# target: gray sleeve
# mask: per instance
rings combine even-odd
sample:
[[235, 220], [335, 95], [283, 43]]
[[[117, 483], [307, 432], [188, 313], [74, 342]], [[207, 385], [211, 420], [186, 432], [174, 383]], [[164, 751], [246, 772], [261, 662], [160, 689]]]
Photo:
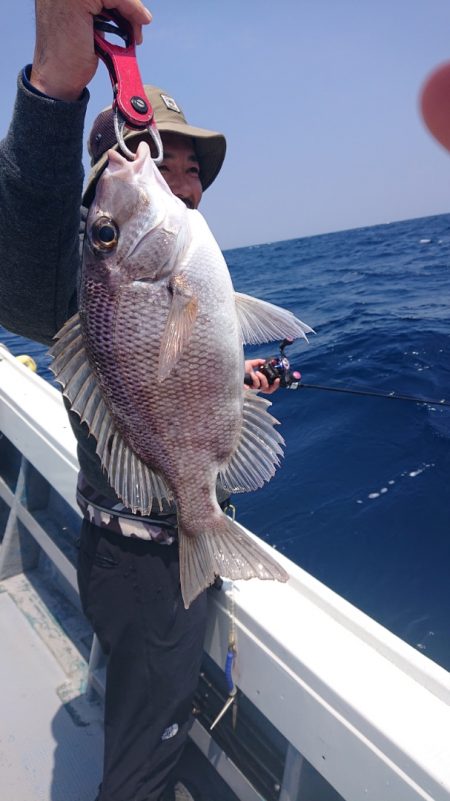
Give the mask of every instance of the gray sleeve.
[[72, 103], [54, 100], [35, 94], [27, 89], [19, 75], [17, 96], [12, 120], [7, 136], [0, 144], [0, 324], [16, 333], [48, 344], [67, 318], [76, 311], [76, 283], [80, 260], [79, 248], [80, 206], [83, 180], [82, 149], [84, 118], [89, 95], [86, 89], [79, 101]]

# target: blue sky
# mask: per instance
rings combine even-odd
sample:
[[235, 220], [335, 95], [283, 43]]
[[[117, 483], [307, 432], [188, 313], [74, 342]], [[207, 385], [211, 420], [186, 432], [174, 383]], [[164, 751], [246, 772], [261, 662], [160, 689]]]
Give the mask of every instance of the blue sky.
[[[317, 0], [239, 1], [198, 0], [190, 3], [179, 0], [148, 0], [154, 19], [138, 52], [143, 79], [166, 88], [183, 107], [189, 122], [225, 132], [228, 142], [228, 154], [222, 173], [205, 195], [201, 208], [222, 248], [279, 240], [450, 211], [450, 156], [426, 133], [417, 110], [418, 93], [425, 78], [436, 65], [450, 59], [450, 5], [447, 0]], [[12, 109], [17, 71], [32, 59], [34, 35], [34, 3], [30, 0], [17, 0], [4, 17], [0, 64], [3, 87], [0, 120], [0, 135], [5, 134]], [[97, 111], [111, 100], [111, 87], [103, 64], [90, 87], [92, 96], [86, 124], [86, 133]]]

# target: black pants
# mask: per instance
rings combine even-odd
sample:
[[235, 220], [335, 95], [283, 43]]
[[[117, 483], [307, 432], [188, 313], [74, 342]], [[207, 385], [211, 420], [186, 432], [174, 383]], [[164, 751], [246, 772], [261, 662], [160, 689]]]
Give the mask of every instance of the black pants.
[[186, 612], [180, 594], [178, 544], [167, 546], [116, 534], [84, 521], [82, 527], [78, 573], [79, 590], [83, 609], [108, 657], [105, 703], [105, 742], [103, 779], [99, 801], [157, 801], [164, 790], [185, 743], [191, 719], [192, 698], [197, 686], [203, 646], [206, 617], [206, 593], [201, 594]]

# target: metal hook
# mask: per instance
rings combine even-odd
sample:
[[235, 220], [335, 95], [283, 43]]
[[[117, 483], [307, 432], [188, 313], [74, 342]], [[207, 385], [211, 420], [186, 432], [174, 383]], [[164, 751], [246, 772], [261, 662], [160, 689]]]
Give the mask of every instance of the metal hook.
[[[126, 145], [123, 133], [127, 123], [124, 117], [117, 107], [114, 110], [114, 129], [119, 148], [125, 156], [131, 160], [136, 159], [136, 153], [130, 150]], [[157, 149], [157, 155], [153, 160], [156, 166], [158, 166], [162, 163], [164, 155], [163, 152], [163, 144], [158, 130], [155, 125], [150, 125], [149, 127], [142, 131], [142, 133], [147, 132], [149, 133]]]
[[153, 140], [156, 146], [157, 150], [157, 155], [153, 160], [156, 166], [159, 166], [162, 162], [164, 157], [163, 150], [163, 145], [162, 140], [160, 134], [158, 130], [155, 125], [150, 125], [148, 129], [149, 133]]

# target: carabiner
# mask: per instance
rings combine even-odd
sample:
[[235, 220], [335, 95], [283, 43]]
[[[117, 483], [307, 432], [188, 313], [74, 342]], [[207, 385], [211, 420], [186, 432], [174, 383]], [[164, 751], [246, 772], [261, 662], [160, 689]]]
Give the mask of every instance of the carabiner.
[[[148, 131], [157, 148], [155, 162], [158, 166], [163, 161], [163, 147], [160, 135], [157, 129], [151, 104], [145, 94], [136, 58], [134, 32], [131, 24], [113, 9], [102, 9], [101, 13], [94, 18], [94, 41], [95, 51], [107, 67], [112, 85], [114, 97], [112, 106], [114, 115], [114, 129], [119, 147], [126, 156], [133, 160], [136, 156], [126, 145], [124, 139], [124, 126], [141, 131]], [[114, 34], [123, 40], [124, 46], [110, 43], [100, 33]]]
[[[115, 132], [117, 141], [121, 150], [130, 160], [134, 160], [136, 156], [135, 152], [131, 151], [127, 146], [124, 139], [123, 133], [125, 126], [131, 127], [123, 115], [116, 106], [113, 111], [114, 130]], [[156, 146], [157, 154], [153, 160], [157, 166], [163, 162], [163, 146], [160, 134], [155, 125], [151, 124], [147, 129], [148, 132]]]

